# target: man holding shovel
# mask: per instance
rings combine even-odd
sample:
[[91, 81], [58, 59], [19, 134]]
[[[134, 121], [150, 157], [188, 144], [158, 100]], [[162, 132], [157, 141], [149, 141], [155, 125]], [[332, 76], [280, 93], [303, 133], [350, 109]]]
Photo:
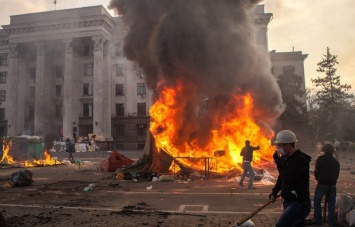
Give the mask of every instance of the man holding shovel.
[[309, 187], [309, 169], [311, 157], [296, 148], [296, 143], [297, 141], [296, 136], [291, 130], [282, 130], [277, 134], [273, 143], [277, 146], [277, 150], [273, 155], [279, 174], [277, 181], [269, 196], [270, 202], [275, 202], [278, 193], [280, 190], [283, 203], [284, 212], [276, 223], [275, 227], [298, 227], [305, 226], [305, 219], [309, 214], [311, 209], [311, 205]]

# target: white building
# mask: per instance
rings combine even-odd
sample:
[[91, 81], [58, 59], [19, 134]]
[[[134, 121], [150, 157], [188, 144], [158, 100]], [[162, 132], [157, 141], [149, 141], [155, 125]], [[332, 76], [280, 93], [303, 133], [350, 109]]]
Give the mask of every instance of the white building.
[[[115, 141], [115, 148], [128, 149], [140, 149], [144, 147], [147, 129], [149, 125], [149, 108], [152, 104], [151, 98], [152, 92], [145, 87], [143, 72], [137, 66], [123, 57], [121, 49], [125, 30], [119, 17], [113, 17], [101, 6], [88, 7], [11, 16], [9, 25], [3, 25], [0, 34], [0, 136], [12, 136], [20, 134], [32, 134], [42, 136], [49, 133], [59, 135], [61, 131], [64, 137], [85, 136], [89, 133], [95, 133], [100, 141]], [[297, 74], [304, 77], [303, 62], [306, 57], [301, 52], [279, 53], [272, 51], [271, 57], [276, 73], [281, 73], [284, 67], [295, 67]], [[257, 42], [267, 48], [267, 27], [273, 15], [264, 13], [264, 8], [261, 4], [256, 10], [253, 17], [257, 30]]]

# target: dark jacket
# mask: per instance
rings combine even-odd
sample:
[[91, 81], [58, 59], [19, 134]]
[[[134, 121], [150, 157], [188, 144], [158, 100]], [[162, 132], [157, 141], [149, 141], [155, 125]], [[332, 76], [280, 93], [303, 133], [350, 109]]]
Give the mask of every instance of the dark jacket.
[[311, 157], [301, 151], [298, 149], [290, 156], [282, 157], [278, 157], [276, 153], [273, 155], [279, 174], [276, 184], [272, 190], [272, 195], [276, 196], [279, 191], [281, 191], [281, 195], [285, 202], [294, 201], [310, 201], [309, 182], [309, 169]]
[[318, 157], [315, 167], [314, 175], [317, 180], [319, 184], [326, 185], [336, 185], [340, 170], [340, 165], [337, 159], [335, 159], [331, 153], [326, 153], [323, 155]]
[[244, 146], [241, 151], [240, 155], [243, 156], [243, 161], [252, 161], [253, 157], [253, 151], [255, 150], [259, 150], [260, 148], [259, 146], [255, 147], [251, 146]]

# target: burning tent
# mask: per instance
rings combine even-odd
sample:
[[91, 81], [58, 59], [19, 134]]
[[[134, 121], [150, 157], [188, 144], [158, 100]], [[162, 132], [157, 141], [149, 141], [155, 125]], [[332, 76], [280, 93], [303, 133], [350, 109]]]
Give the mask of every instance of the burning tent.
[[[178, 163], [179, 168], [198, 169], [214, 168], [215, 172], [225, 172], [238, 167], [241, 161], [240, 151], [246, 139], [261, 146], [260, 151], [255, 154], [254, 161], [259, 162], [262, 158], [270, 159], [273, 151], [270, 141], [274, 134], [271, 128], [284, 109], [280, 90], [274, 77], [271, 73], [271, 66], [267, 50], [256, 44], [253, 24], [250, 17], [251, 11], [260, 0], [178, 0], [174, 1], [158, 0], [111, 0], [109, 8], [116, 10], [128, 28], [128, 32], [125, 38], [124, 53], [128, 59], [136, 62], [143, 70], [147, 86], [155, 91], [154, 103], [150, 110], [151, 121], [144, 156], [130, 167], [118, 171], [155, 172], [164, 173], [173, 170], [172, 164]], [[206, 158], [216, 164], [206, 166]]]

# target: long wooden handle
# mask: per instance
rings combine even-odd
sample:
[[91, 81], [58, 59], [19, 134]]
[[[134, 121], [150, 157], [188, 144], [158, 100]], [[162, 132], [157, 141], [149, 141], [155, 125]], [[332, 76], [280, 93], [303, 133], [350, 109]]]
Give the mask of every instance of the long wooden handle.
[[[256, 209], [250, 213], [249, 214], [238, 221], [237, 220], [237, 225], [239, 226], [241, 225], [248, 220], [254, 216], [259, 212], [273, 202], [269, 201], [268, 202], [264, 204], [260, 207]], [[279, 195], [276, 198], [276, 199], [281, 196]]]

